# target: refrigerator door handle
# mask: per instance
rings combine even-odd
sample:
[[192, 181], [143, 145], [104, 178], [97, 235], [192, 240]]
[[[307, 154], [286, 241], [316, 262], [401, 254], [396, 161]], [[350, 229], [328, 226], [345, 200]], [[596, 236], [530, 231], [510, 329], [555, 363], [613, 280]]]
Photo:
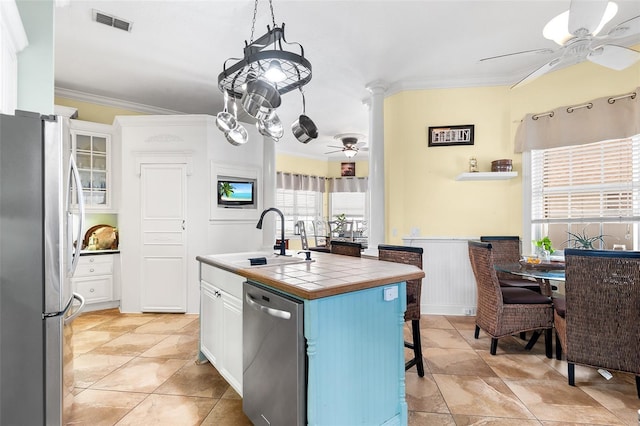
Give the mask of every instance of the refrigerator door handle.
[[[67, 216], [67, 235], [70, 240], [67, 245], [68, 247], [68, 260], [72, 257], [72, 261], [68, 266], [67, 274], [70, 278], [75, 271], [79, 259], [83, 238], [82, 231], [84, 227], [85, 213], [84, 198], [82, 190], [82, 185], [79, 173], [73, 154], [71, 154], [69, 164], [69, 189], [66, 208]], [[76, 248], [72, 256], [73, 246], [73, 237], [71, 227], [72, 221], [71, 202], [72, 196], [70, 191], [73, 186], [75, 182], [77, 203], [80, 215], [76, 237]]]
[[82, 312], [85, 305], [85, 300], [83, 296], [77, 293], [73, 293], [73, 299], [77, 300], [81, 303], [80, 304], [75, 311], [70, 314], [69, 316], [64, 319], [64, 326], [68, 325]]

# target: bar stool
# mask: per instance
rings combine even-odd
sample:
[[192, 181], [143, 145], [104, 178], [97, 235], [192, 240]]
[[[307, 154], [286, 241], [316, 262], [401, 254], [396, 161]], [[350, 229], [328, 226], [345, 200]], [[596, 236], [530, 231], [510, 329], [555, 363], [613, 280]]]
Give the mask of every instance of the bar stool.
[[[411, 321], [413, 342], [404, 341], [404, 346], [413, 350], [414, 354], [413, 358], [405, 363], [405, 371], [415, 365], [419, 376], [424, 378], [424, 366], [422, 354], [420, 331], [420, 306], [422, 279], [406, 280], [406, 290], [407, 306], [404, 318], [407, 321]], [[388, 245], [379, 244], [378, 247], [378, 260], [414, 265], [422, 269], [423, 248], [415, 247]]]

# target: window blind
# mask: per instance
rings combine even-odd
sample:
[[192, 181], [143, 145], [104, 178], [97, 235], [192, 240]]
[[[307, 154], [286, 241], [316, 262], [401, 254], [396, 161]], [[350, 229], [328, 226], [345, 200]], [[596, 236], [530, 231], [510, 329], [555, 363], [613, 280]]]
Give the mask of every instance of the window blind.
[[366, 194], [362, 192], [335, 192], [331, 194], [331, 212], [330, 216], [332, 221], [338, 214], [345, 214], [347, 218], [354, 220], [364, 220], [366, 216]]
[[[297, 221], [301, 220], [305, 221], [305, 224], [309, 224], [314, 220], [322, 216], [322, 193], [313, 191], [282, 189], [276, 189], [276, 205], [283, 213], [285, 217], [285, 233], [290, 234], [294, 233], [294, 226]], [[279, 232], [280, 227], [280, 220], [278, 219], [276, 227]]]
[[636, 219], [640, 217], [640, 137], [636, 137], [588, 144], [531, 151], [532, 217], [532, 223], [585, 222], [599, 222], [626, 219]]

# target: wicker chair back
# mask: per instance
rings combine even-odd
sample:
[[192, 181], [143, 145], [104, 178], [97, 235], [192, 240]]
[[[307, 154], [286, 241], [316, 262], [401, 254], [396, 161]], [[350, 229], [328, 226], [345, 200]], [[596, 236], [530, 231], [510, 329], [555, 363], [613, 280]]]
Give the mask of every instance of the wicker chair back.
[[361, 257], [362, 245], [359, 243], [343, 241], [336, 241], [332, 240], [330, 244], [330, 249], [332, 254], [337, 254], [357, 257]]
[[[420, 308], [422, 279], [406, 280], [406, 295], [407, 305], [404, 317], [404, 321], [410, 321], [412, 333], [412, 342], [405, 341], [403, 346], [413, 350], [413, 357], [405, 362], [405, 370], [411, 369], [415, 364], [419, 377], [424, 377], [424, 363], [422, 354], [422, 350], [420, 328]], [[423, 249], [419, 247], [388, 245], [379, 244], [378, 247], [378, 260], [414, 265], [422, 269]]]
[[[518, 263], [521, 256], [521, 246], [519, 236], [483, 236], [479, 239], [483, 242], [491, 243], [493, 262], [496, 264], [501, 264]], [[502, 272], [497, 272], [498, 279], [509, 279], [513, 278], [513, 275]]]
[[[414, 247], [387, 245], [378, 245], [378, 260], [414, 265], [422, 269], [423, 255], [423, 249], [419, 247]], [[416, 319], [420, 319], [420, 307], [422, 279], [408, 280], [406, 283], [407, 305], [405, 316], [405, 321]]]
[[553, 310], [550, 298], [543, 297], [528, 289], [510, 289], [528, 297], [532, 297], [533, 302], [513, 303], [505, 303], [502, 290], [495, 271], [492, 253], [492, 244], [474, 241], [468, 241], [469, 257], [476, 281], [477, 287], [476, 338], [478, 338], [480, 328], [492, 337], [491, 355], [496, 355], [497, 339], [518, 333], [535, 330], [545, 330], [545, 347], [547, 356], [551, 358], [551, 331], [553, 324]]
[[502, 333], [500, 332], [499, 317], [503, 300], [499, 282], [493, 265], [492, 244], [488, 243], [480, 243], [469, 241], [468, 246], [470, 262], [476, 280], [477, 294], [477, 300], [476, 323], [480, 328], [492, 336], [499, 337]]
[[566, 273], [565, 291], [566, 295], [566, 335], [561, 338], [568, 362], [632, 373], [640, 376], [640, 252], [565, 249]]

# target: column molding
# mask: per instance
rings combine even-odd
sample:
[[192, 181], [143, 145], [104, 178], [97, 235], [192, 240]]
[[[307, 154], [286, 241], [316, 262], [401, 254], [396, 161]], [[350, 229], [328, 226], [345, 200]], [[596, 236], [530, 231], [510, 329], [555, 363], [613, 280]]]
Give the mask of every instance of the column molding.
[[370, 205], [369, 212], [369, 228], [368, 245], [371, 251], [376, 250], [378, 245], [385, 242], [385, 187], [384, 164], [384, 97], [389, 85], [380, 79], [368, 83], [365, 87], [371, 94], [370, 98], [364, 102], [369, 107], [369, 201]]
[[[263, 209], [276, 206], [276, 150], [275, 141], [268, 137], [263, 137], [263, 141], [255, 141], [263, 144], [263, 204], [262, 202]], [[262, 248], [265, 250], [272, 250], [275, 243], [276, 235], [275, 221], [271, 220], [264, 221], [263, 231]]]

